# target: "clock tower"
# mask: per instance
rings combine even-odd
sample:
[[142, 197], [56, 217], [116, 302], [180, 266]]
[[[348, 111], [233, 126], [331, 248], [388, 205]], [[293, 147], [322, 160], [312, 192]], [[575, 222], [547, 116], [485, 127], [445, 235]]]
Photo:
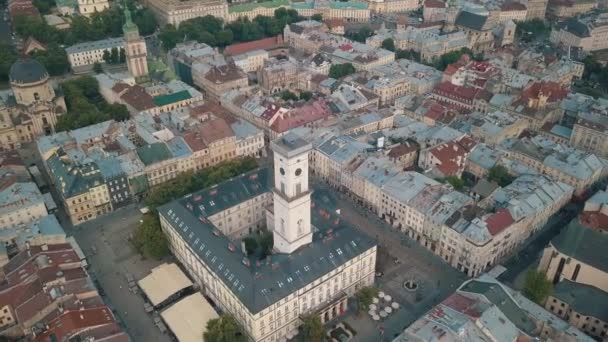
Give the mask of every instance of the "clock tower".
[[131, 14], [125, 1], [124, 7], [125, 19], [125, 24], [123, 25], [123, 29], [125, 44], [125, 52], [127, 67], [132, 76], [137, 79], [148, 76], [147, 51], [145, 40], [141, 38], [137, 25], [132, 21]]
[[274, 202], [274, 249], [279, 253], [291, 253], [300, 247], [312, 242], [311, 211], [311, 194], [308, 183], [308, 158], [312, 145], [291, 132], [272, 142], [271, 147], [274, 153], [274, 181], [273, 196]]

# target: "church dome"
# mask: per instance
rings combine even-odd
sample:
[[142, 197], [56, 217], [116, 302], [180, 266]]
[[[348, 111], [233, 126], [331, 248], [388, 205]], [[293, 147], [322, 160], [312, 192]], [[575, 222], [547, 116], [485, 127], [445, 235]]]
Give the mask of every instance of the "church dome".
[[20, 59], [12, 65], [9, 74], [9, 76], [11, 83], [23, 84], [34, 83], [41, 81], [49, 77], [49, 75], [45, 67], [37, 61], [33, 59]]

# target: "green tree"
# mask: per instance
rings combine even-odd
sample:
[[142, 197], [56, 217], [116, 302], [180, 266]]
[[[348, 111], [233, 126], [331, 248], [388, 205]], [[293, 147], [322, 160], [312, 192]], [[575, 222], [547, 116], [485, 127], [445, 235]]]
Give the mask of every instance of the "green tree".
[[370, 26], [366, 25], [364, 25], [357, 31], [353, 31], [347, 32], [346, 37], [347, 37], [358, 42], [365, 43], [367, 38], [371, 37], [374, 33], [374, 31]]
[[156, 31], [159, 26], [155, 16], [152, 11], [147, 8], [143, 8], [142, 10], [137, 10], [133, 11], [134, 15], [133, 16], [133, 21], [138, 27], [140, 34], [146, 36], [152, 34]]
[[323, 341], [326, 334], [325, 328], [321, 321], [319, 316], [315, 314], [304, 316], [303, 320], [302, 329], [304, 341]]
[[382, 43], [381, 47], [387, 50], [391, 51], [395, 51], [395, 47], [394, 40], [391, 38], [386, 38]]
[[345, 63], [343, 64], [335, 64], [330, 67], [329, 76], [336, 79], [339, 79], [348, 75], [352, 74], [356, 71], [354, 67], [351, 63]]
[[126, 52], [124, 48], [122, 46], [119, 51], [119, 63], [125, 63], [126, 61]]
[[0, 42], [0, 80], [7, 81], [9, 77], [9, 72], [11, 67], [17, 60], [17, 54], [12, 46], [4, 42]]
[[311, 16], [311, 20], [315, 20], [316, 21], [321, 22], [323, 21], [323, 17], [322, 14], [316, 13], [318, 14], [315, 14]]
[[248, 255], [254, 254], [257, 249], [258, 245], [258, 244], [256, 239], [252, 237], [247, 237], [243, 239], [243, 241], [245, 244], [245, 249]]
[[502, 188], [512, 183], [514, 179], [514, 177], [510, 175], [508, 171], [503, 165], [497, 165], [489, 169], [488, 176], [488, 180], [497, 182]]
[[364, 287], [356, 293], [357, 304], [357, 308], [358, 312], [368, 312], [369, 306], [373, 302], [373, 298], [377, 296], [379, 292], [378, 288], [372, 287]]
[[164, 233], [162, 231], [158, 214], [156, 212], [145, 214], [143, 217], [142, 222], [135, 231], [132, 242], [136, 249], [142, 254], [147, 257], [159, 259], [169, 254], [169, 251]]
[[223, 314], [219, 317], [208, 321], [207, 324], [205, 333], [203, 335], [203, 340], [206, 342], [246, 342], [247, 340], [241, 329], [241, 328], [233, 316], [229, 314]]
[[219, 31], [216, 36], [216, 41], [218, 45], [224, 47], [231, 44], [233, 41], [234, 37], [232, 31], [224, 29], [220, 31]]
[[445, 178], [445, 181], [452, 185], [455, 190], [459, 190], [463, 189], [464, 185], [465, 185], [464, 181], [460, 178], [456, 176], [449, 176]]
[[97, 74], [103, 73], [103, 69], [101, 63], [97, 62], [95, 62], [93, 66], [93, 71]]
[[180, 34], [173, 24], [169, 24], [164, 26], [159, 35], [159, 38], [162, 43], [163, 49], [168, 50], [174, 48], [181, 39]]
[[111, 63], [111, 55], [109, 50], [104, 50], [103, 55], [103, 57], [102, 57], [105, 63], [109, 64]]
[[110, 53], [110, 58], [111, 64], [118, 64], [120, 61], [119, 51], [118, 48], [114, 47], [112, 47]]
[[285, 101], [294, 100], [292, 101], [297, 101], [298, 99], [298, 98], [295, 94], [288, 90], [284, 90], [280, 95], [281, 99], [282, 99]]
[[33, 52], [32, 57], [45, 66], [50, 75], [54, 76], [61, 75], [69, 71], [70, 64], [65, 50], [55, 43], [48, 44], [47, 51], [36, 50], [38, 51]]
[[547, 278], [545, 273], [541, 271], [530, 269], [526, 274], [525, 282], [523, 292], [526, 297], [538, 304], [542, 305], [546, 299], [552, 292], [552, 285], [551, 281]]
[[309, 91], [302, 91], [301, 93], [300, 91], [299, 97], [301, 100], [308, 101], [313, 98], [313, 93]]
[[43, 15], [52, 13], [51, 12], [51, 8], [55, 6], [55, 1], [53, 0], [33, 0], [33, 4], [38, 10]]
[[274, 245], [273, 236], [274, 235], [270, 232], [265, 231], [260, 237], [260, 239], [259, 244], [262, 251], [262, 257], [265, 257], [272, 254], [272, 250]]

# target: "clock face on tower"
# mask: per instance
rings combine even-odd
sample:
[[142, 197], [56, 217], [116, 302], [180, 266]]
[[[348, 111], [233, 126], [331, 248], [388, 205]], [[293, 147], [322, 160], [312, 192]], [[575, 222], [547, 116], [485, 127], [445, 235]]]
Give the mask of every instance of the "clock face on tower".
[[296, 176], [300, 176], [302, 174], [302, 170], [303, 169], [300, 168], [296, 169], [295, 174]]
[[281, 174], [281, 175], [285, 175], [285, 170], [281, 167], [279, 170]]

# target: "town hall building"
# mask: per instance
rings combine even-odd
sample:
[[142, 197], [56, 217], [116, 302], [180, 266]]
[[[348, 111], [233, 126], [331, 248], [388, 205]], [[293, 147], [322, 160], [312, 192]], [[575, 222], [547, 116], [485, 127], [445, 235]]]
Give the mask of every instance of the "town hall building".
[[[251, 340], [264, 342], [284, 341], [297, 335], [303, 316], [317, 314], [324, 324], [345, 312], [349, 298], [361, 288], [374, 284], [377, 241], [342, 222], [340, 216], [316, 200], [309, 186], [308, 163], [311, 144], [290, 133], [271, 143], [274, 154], [274, 173], [265, 168], [255, 170], [208, 189], [185, 196], [158, 209], [162, 228], [173, 253], [182, 263], [207, 297], [222, 310], [233, 315]], [[246, 234], [253, 234], [264, 225], [273, 236], [274, 247], [270, 256], [248, 255], [238, 239]]]

